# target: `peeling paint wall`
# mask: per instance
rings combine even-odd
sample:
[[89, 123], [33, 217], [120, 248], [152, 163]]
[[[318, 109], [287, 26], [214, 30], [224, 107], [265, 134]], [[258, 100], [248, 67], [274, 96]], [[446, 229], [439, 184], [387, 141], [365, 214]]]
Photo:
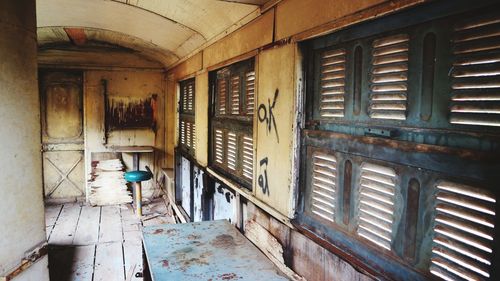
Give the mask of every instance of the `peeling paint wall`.
[[[95, 71], [89, 70], [84, 73], [84, 94], [85, 140], [86, 168], [90, 172], [91, 154], [98, 152], [112, 152], [112, 146], [152, 146], [156, 149], [154, 153], [141, 153], [140, 158], [140, 169], [144, 170], [147, 164], [153, 170], [157, 178], [160, 176], [160, 168], [164, 167], [166, 155], [165, 130], [165, 89], [166, 85], [163, 73], [143, 71]], [[157, 95], [156, 131], [149, 129], [115, 129], [109, 132], [106, 141], [104, 117], [105, 113], [104, 108], [105, 107], [102, 80], [107, 80], [107, 89], [109, 97], [129, 97], [135, 99], [147, 99], [153, 95]], [[152, 196], [153, 188], [153, 180], [143, 183], [144, 197]], [[122, 153], [126, 168], [131, 169], [133, 165], [131, 153]]]

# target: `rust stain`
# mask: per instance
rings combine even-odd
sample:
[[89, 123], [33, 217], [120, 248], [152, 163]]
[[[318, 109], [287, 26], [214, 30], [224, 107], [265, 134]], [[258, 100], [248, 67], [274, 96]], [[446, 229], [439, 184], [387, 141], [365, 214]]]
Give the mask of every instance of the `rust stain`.
[[157, 229], [152, 233], [155, 234], [159, 234], [163, 233], [164, 230], [162, 229]]
[[190, 240], [197, 240], [201, 238], [201, 237], [202, 236], [198, 235], [191, 234], [187, 236], [187, 239]]
[[234, 273], [227, 273], [217, 276], [223, 280], [231, 280], [238, 279], [238, 276]]
[[87, 41], [87, 38], [83, 28], [64, 28], [64, 30], [68, 36], [72, 43], [78, 46], [84, 45]]
[[226, 248], [231, 247], [236, 245], [236, 244], [233, 237], [231, 235], [223, 234], [222, 235], [218, 235], [214, 240], [212, 240], [210, 244], [215, 247], [222, 248]]

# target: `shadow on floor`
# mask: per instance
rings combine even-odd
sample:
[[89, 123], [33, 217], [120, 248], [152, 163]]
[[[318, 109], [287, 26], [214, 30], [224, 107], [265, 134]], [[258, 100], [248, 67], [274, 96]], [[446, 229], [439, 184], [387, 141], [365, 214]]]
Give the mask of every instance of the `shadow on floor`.
[[69, 281], [73, 280], [73, 276], [72, 276], [76, 261], [75, 260], [76, 251], [77, 251], [76, 247], [65, 245], [66, 246], [49, 245], [49, 265], [50, 281]]

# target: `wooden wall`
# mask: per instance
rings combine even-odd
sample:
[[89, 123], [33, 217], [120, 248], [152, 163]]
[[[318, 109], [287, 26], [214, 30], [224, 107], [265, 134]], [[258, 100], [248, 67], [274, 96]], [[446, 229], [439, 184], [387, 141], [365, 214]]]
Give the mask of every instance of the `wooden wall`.
[[[254, 117], [254, 139], [255, 147], [253, 191], [249, 192], [207, 168], [209, 172], [217, 178], [227, 184], [248, 201], [248, 206], [244, 208], [242, 216], [249, 221], [255, 222], [283, 247], [284, 263], [298, 274], [310, 280], [366, 280], [370, 278], [360, 273], [352, 266], [294, 229], [290, 221], [294, 217], [298, 185], [297, 153], [300, 112], [303, 99], [303, 82], [301, 64], [301, 55], [298, 45], [300, 41], [332, 32], [345, 26], [387, 14], [425, 2], [421, 0], [390, 1], [380, 0], [344, 1], [298, 0], [284, 0], [266, 11], [253, 21], [197, 53], [168, 71], [167, 92], [167, 154], [173, 154], [177, 143], [177, 130], [178, 116], [171, 111], [177, 112], [178, 90], [178, 82], [187, 78], [196, 77], [196, 161], [205, 168], [208, 164], [208, 113], [209, 103], [208, 72], [241, 60], [255, 57], [257, 100]], [[259, 121], [259, 110], [262, 117], [265, 110], [269, 116], [269, 102], [273, 103], [277, 92], [275, 107], [272, 110], [276, 123], [268, 126], [268, 120]], [[269, 192], [264, 193], [256, 180], [267, 168]], [[267, 159], [267, 167], [260, 167], [261, 159]], [[173, 158], [169, 157], [167, 166], [173, 167]], [[261, 244], [255, 243], [265, 248], [268, 243]]]
[[[161, 168], [165, 166], [166, 153], [165, 114], [165, 91], [166, 87], [165, 76], [162, 72], [140, 71], [119, 71], [97, 70], [86, 70], [84, 74], [84, 104], [85, 150], [87, 177], [90, 171], [92, 153], [112, 151], [111, 146], [152, 146], [156, 149], [154, 153], [145, 153], [140, 155], [140, 167], [143, 171], [146, 164], [159, 176]], [[108, 135], [107, 142], [104, 143], [105, 136], [104, 125], [104, 104], [103, 87], [101, 83], [103, 79], [107, 80], [108, 96], [150, 97], [154, 94], [158, 95], [157, 131], [149, 129], [139, 129], [117, 130], [111, 131]], [[148, 197], [152, 195], [153, 182], [149, 181], [143, 184], [144, 196]], [[132, 154], [123, 153], [123, 159], [127, 168], [132, 169]]]

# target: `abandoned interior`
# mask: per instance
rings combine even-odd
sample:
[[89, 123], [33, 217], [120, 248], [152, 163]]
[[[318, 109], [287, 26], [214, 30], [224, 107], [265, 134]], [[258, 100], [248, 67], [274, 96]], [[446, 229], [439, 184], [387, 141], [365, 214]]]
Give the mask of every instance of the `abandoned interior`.
[[500, 280], [499, 235], [500, 145], [500, 1], [485, 0], [14, 0], [0, 0], [0, 169], [2, 201], [0, 205], [0, 280], [156, 280]]

